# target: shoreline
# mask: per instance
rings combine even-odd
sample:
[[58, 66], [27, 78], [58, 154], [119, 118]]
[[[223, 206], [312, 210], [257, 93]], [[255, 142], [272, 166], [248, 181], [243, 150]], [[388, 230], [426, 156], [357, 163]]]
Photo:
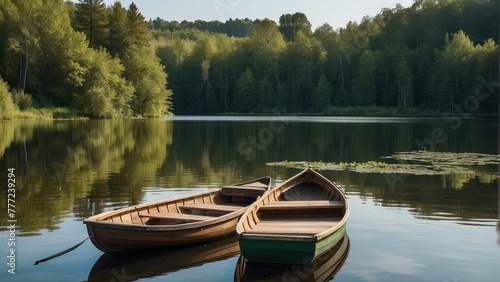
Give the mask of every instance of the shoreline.
[[[284, 109], [280, 111], [257, 113], [238, 113], [234, 112], [218, 113], [207, 115], [201, 114], [164, 116], [163, 118], [174, 117], [200, 117], [204, 116], [225, 117], [266, 117], [273, 116], [296, 117], [309, 117], [313, 118], [318, 117], [369, 118], [423, 118], [451, 120], [457, 119], [467, 119], [476, 118], [481, 119], [500, 118], [499, 113], [457, 113], [453, 114], [449, 112], [442, 113], [426, 110], [418, 111], [415, 109], [410, 109], [405, 112], [400, 109], [393, 108], [371, 107], [347, 107], [343, 108], [340, 107], [336, 108], [332, 108], [325, 112], [319, 113], [288, 112]], [[73, 109], [65, 108], [48, 108], [34, 109], [17, 112], [13, 118], [9, 119], [0, 119], [1, 121], [12, 120], [99, 120], [99, 118], [90, 118], [77, 115]], [[125, 117], [123, 118], [102, 118], [105, 119], [150, 119], [142, 117]]]

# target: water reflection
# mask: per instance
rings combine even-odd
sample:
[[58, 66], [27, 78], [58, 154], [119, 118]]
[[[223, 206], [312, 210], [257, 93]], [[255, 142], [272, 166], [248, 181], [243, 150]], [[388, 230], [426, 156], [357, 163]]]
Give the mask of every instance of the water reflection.
[[[415, 149], [415, 140], [425, 140], [437, 126], [443, 129], [448, 137], [447, 142], [436, 145], [436, 150], [455, 152], [497, 153], [497, 126], [481, 120], [465, 120], [460, 129], [452, 129], [449, 124], [425, 120], [374, 120], [343, 118], [321, 122], [322, 118], [288, 118], [278, 117], [249, 119], [228, 117], [202, 120], [198, 117], [167, 120], [25, 121], [0, 121], [0, 169], [16, 168], [17, 195], [16, 200], [18, 222], [23, 222], [20, 236], [39, 234], [39, 230], [56, 230], [64, 218], [70, 216], [80, 219], [108, 210], [136, 204], [144, 201], [145, 187], [179, 188], [186, 187], [205, 187], [238, 182], [264, 175], [285, 179], [297, 171], [267, 167], [265, 163], [283, 160], [342, 162], [377, 160], [398, 151], [409, 151]], [[384, 206], [409, 206], [416, 215], [426, 219], [440, 219], [442, 214], [465, 221], [469, 219], [496, 219], [494, 210], [499, 175], [490, 167], [470, 173], [445, 176], [394, 177], [388, 179], [386, 175], [339, 172], [331, 174], [331, 179], [343, 184], [347, 190], [373, 197]], [[6, 174], [0, 172], [0, 183], [6, 183]], [[7, 202], [0, 202], [0, 208], [6, 210]], [[0, 220], [5, 222], [6, 214], [0, 212]], [[277, 119], [283, 123], [270, 126]]]
[[309, 264], [303, 265], [277, 265], [248, 262], [243, 256], [239, 257], [235, 272], [235, 281], [280, 281], [284, 282], [307, 281], [330, 281], [341, 269], [348, 257], [350, 249], [350, 241], [347, 232], [342, 240], [330, 250]]
[[[77, 217], [87, 217], [92, 214], [102, 212], [109, 203], [120, 202], [131, 204], [139, 202], [144, 194], [142, 190], [144, 180], [154, 178], [159, 168], [168, 155], [168, 149], [172, 141], [173, 123], [153, 120], [141, 121], [108, 120], [110, 121], [13, 121], [0, 123], [1, 131], [7, 133], [1, 137], [0, 145], [1, 161], [0, 166], [2, 170], [11, 167], [16, 169], [16, 219], [23, 224], [18, 228], [24, 236], [37, 234], [39, 229], [56, 230], [59, 224], [72, 208]], [[5, 174], [0, 174], [1, 183], [6, 183]], [[7, 211], [6, 203], [1, 202], [0, 207]], [[6, 213], [1, 213], [0, 220], [5, 221]]]
[[371, 199], [380, 206], [391, 208], [404, 208], [416, 218], [424, 220], [448, 220], [459, 224], [479, 226], [494, 226], [498, 219], [497, 205], [498, 201], [498, 176], [490, 182], [478, 177], [468, 179], [460, 188], [450, 188], [442, 183], [446, 178], [442, 176], [408, 176], [394, 186], [390, 186], [386, 175], [376, 174], [363, 174], [351, 172], [324, 172], [324, 175], [339, 183], [344, 184], [348, 193], [358, 195], [363, 198]]
[[[79, 281], [90, 276], [89, 270], [100, 254], [89, 242], [65, 257], [37, 267], [31, 265], [33, 261], [82, 240], [87, 235], [81, 220], [92, 214], [171, 196], [175, 188], [210, 187], [270, 175], [276, 183], [296, 174], [297, 170], [264, 166], [269, 162], [292, 160], [335, 162], [362, 162], [379, 159], [397, 152], [419, 150], [414, 141], [430, 139], [435, 128], [442, 128], [449, 139], [436, 145], [436, 151], [498, 154], [498, 121], [464, 120], [460, 128], [454, 129], [450, 123], [436, 121], [382, 122], [344, 118], [331, 122], [298, 118], [288, 120], [282, 131], [273, 131], [273, 135], [261, 135], [271, 128], [269, 119], [252, 120], [225, 118], [207, 122], [198, 117], [188, 120], [0, 121], [0, 191], [7, 181], [6, 168], [16, 167], [16, 194], [17, 236], [36, 235], [41, 236], [21, 239], [19, 249], [19, 273], [15, 277], [0, 273], [0, 280], [6, 278], [22, 281], [56, 281], [64, 276], [67, 280]], [[485, 166], [483, 170], [474, 169], [475, 173], [450, 177], [432, 176], [412, 176], [388, 179], [385, 175], [344, 172], [321, 172], [328, 178], [342, 185], [353, 203], [359, 201], [358, 209], [350, 221], [351, 238], [356, 239], [350, 250], [349, 262], [336, 277], [356, 281], [362, 277], [379, 281], [396, 281], [409, 280], [442, 281], [456, 277], [462, 281], [484, 280], [491, 281], [498, 277], [495, 227], [500, 235], [498, 203], [498, 168]], [[168, 254], [160, 252], [155, 258], [142, 257], [147, 263], [140, 266], [150, 271], [151, 276], [168, 274], [169, 278], [210, 280], [209, 274], [226, 275], [224, 280], [233, 279], [236, 257], [174, 273], [164, 264], [155, 259]], [[361, 259], [379, 255], [396, 270], [378, 272], [379, 264]], [[148, 277], [138, 269], [132, 273], [116, 264], [116, 273]], [[8, 235], [8, 228], [0, 230], [0, 241]], [[0, 201], [0, 210], [7, 211], [7, 201]], [[6, 223], [6, 213], [0, 213], [0, 221]], [[397, 276], [397, 270], [405, 271], [409, 276]], [[396, 255], [411, 254], [409, 259], [402, 259]], [[110, 281], [118, 276], [104, 276]]]
[[183, 248], [158, 250], [144, 252], [104, 253], [95, 263], [90, 272], [87, 281], [135, 281], [141, 279], [168, 275], [169, 273], [213, 262], [224, 260], [239, 254], [239, 246], [235, 234], [219, 240], [211, 241], [205, 244], [192, 246]]

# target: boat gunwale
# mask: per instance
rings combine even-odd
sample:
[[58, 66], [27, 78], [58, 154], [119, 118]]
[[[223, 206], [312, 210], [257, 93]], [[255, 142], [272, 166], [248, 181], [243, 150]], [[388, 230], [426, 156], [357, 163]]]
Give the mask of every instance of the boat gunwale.
[[[114, 216], [127, 215], [140, 209], [167, 203], [197, 198], [201, 196], [216, 194], [220, 194], [221, 188], [216, 189], [212, 189], [194, 194], [179, 196], [140, 204], [111, 211], [104, 212], [97, 215], [95, 215], [83, 220], [84, 224], [102, 228], [117, 229], [144, 231], [156, 231], [161, 232], [186, 230], [201, 227], [208, 227], [232, 220], [237, 217], [241, 216], [253, 203], [253, 202], [237, 210], [214, 218], [196, 222], [183, 223], [172, 225], [167, 224], [155, 225], [143, 225], [128, 223], [112, 222], [102, 221], [105, 219]], [[264, 179], [268, 179], [269, 183], [265, 191], [261, 197], [271, 190], [271, 178], [267, 176], [235, 184], [233, 185], [243, 186], [248, 183], [259, 182]]]

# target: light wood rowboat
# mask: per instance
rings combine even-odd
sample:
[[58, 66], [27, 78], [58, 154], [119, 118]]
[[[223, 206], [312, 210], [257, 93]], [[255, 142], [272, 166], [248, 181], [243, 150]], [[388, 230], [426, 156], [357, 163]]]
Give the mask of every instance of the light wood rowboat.
[[269, 191], [271, 184], [270, 176], [232, 185], [224, 186], [222, 188], [195, 194], [146, 203], [113, 211], [106, 212], [96, 215], [84, 220], [89, 235], [93, 244], [102, 251], [109, 252], [159, 247], [167, 247], [193, 244], [214, 239], [233, 233], [240, 217], [257, 198]]

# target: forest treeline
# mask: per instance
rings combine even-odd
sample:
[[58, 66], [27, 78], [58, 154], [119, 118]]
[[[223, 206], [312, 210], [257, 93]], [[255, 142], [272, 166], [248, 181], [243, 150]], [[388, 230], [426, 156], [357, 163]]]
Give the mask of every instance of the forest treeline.
[[[386, 8], [374, 17], [365, 17], [359, 22], [350, 22], [343, 28], [336, 30], [326, 23], [313, 31], [306, 15], [299, 13], [282, 15], [277, 22], [268, 19], [219, 22], [169, 22], [159, 18], [149, 21], [158, 55], [169, 73], [169, 86], [173, 91], [175, 114], [208, 114], [224, 112], [247, 113], [271, 113], [274, 107], [285, 108], [288, 113], [335, 114], [345, 108], [361, 107], [359, 113], [374, 107], [393, 109], [400, 113], [406, 112], [421, 113], [426, 111], [440, 113], [463, 111], [477, 114], [498, 112], [498, 67], [500, 55], [499, 42], [499, 1], [493, 0], [416, 0], [411, 7], [405, 8], [399, 5], [392, 9]], [[253, 28], [248, 37], [231, 36], [235, 26]]]
[[225, 22], [213, 21], [177, 22], [158, 18], [146, 21], [133, 2], [127, 9], [117, 2], [107, 8], [102, 0], [81, 0], [77, 3], [59, 0], [0, 0], [0, 77], [0, 118], [16, 108], [43, 107], [69, 107], [79, 115], [90, 117], [155, 117], [168, 114], [271, 113], [274, 108], [285, 109], [287, 113], [310, 114], [336, 114], [347, 108], [357, 109], [360, 114], [369, 109], [380, 108], [412, 113], [435, 112], [457, 114], [472, 113], [477, 114], [498, 113], [499, 33], [499, 2], [495, 0], [416, 0], [411, 7], [386, 8], [374, 17], [365, 17], [359, 22], [348, 22], [345, 27], [336, 30], [327, 23], [314, 30], [306, 15], [300, 12], [280, 15], [278, 22], [267, 19], [230, 19]]
[[72, 109], [79, 116], [95, 118], [158, 117], [172, 114], [171, 90], [167, 90], [167, 75], [151, 43], [151, 35], [144, 17], [133, 2], [127, 9], [119, 1], [107, 7], [102, 0], [81, 0], [77, 3], [59, 0], [0, 0], [0, 75], [3, 81], [0, 81], [0, 118], [8, 118], [14, 116], [17, 109], [26, 110], [32, 107], [62, 107]]

